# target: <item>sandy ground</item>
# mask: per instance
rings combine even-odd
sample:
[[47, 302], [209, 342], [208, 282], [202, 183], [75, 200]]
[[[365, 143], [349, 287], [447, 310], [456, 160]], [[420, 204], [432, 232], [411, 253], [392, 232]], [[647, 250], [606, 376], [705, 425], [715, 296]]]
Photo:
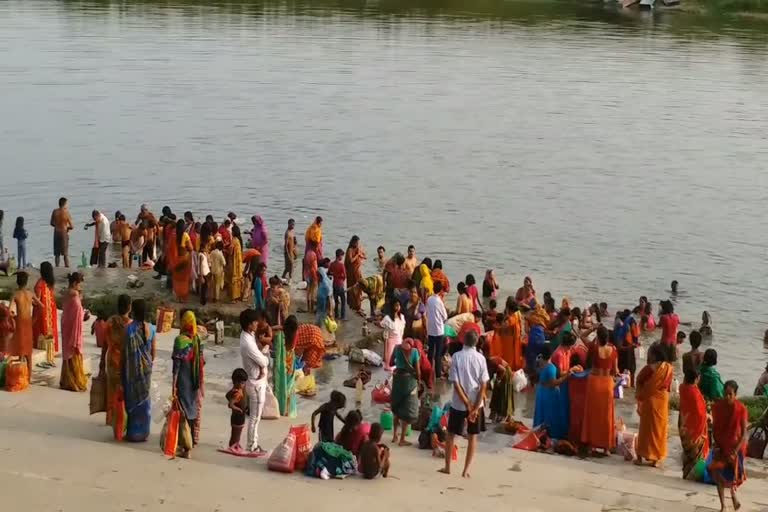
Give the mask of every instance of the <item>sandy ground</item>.
[[[241, 459], [216, 452], [229, 437], [229, 416], [224, 397], [232, 369], [240, 364], [235, 340], [228, 340], [224, 346], [208, 346], [206, 399], [203, 408], [201, 442], [190, 460], [167, 460], [159, 450], [158, 440], [162, 422], [160, 407], [169, 392], [170, 351], [174, 332], [159, 337], [158, 356], [153, 377], [153, 424], [149, 442], [138, 444], [115, 444], [101, 414], [88, 416], [88, 393], [74, 393], [58, 390], [58, 370], [38, 372], [33, 386], [21, 393], [0, 393], [0, 494], [5, 510], [62, 511], [114, 511], [129, 512], [149, 510], [231, 511], [264, 507], [280, 512], [309, 506], [323, 511], [339, 506], [350, 509], [423, 511], [429, 509], [448, 512], [511, 506], [520, 511], [550, 511], [564, 509], [575, 511], [669, 510], [679, 512], [718, 509], [715, 488], [681, 481], [678, 465], [669, 461], [665, 470], [639, 469], [615, 457], [594, 462], [515, 450], [507, 447], [508, 437], [488, 432], [481, 437], [481, 452], [474, 463], [471, 480], [436, 473], [442, 462], [415, 448], [394, 447], [392, 477], [368, 482], [358, 478], [326, 481], [268, 472], [265, 460]], [[300, 399], [300, 418], [263, 421], [261, 431], [263, 446], [273, 447], [282, 439], [291, 424], [303, 423], [331, 388], [326, 384], [314, 400]], [[743, 510], [768, 510], [768, 489], [763, 474], [756, 474], [742, 489]], [[349, 372], [346, 362], [336, 361], [317, 373], [318, 382], [332, 382]], [[99, 365], [93, 338], [86, 338], [90, 367], [96, 370]], [[366, 417], [376, 418], [379, 410], [366, 403]], [[679, 444], [676, 439], [670, 439], [671, 449]], [[347, 389], [351, 402], [354, 391]], [[459, 443], [463, 459], [464, 443]]]

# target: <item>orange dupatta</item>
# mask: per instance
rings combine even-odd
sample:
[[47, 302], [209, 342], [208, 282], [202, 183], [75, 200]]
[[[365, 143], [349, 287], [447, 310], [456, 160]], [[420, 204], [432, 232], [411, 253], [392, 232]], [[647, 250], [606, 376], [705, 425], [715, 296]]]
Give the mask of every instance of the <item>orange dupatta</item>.
[[520, 312], [519, 311], [507, 316], [502, 325], [496, 328], [495, 333], [491, 341], [490, 352], [490, 357], [499, 357], [505, 361], [511, 368], [513, 372], [525, 367], [523, 356], [522, 337], [522, 325]]
[[46, 348], [44, 343], [40, 343], [40, 338], [52, 338], [54, 342], [54, 353], [59, 353], [59, 340], [57, 312], [57, 308], [53, 291], [41, 277], [35, 285], [34, 290], [35, 295], [39, 297], [44, 306], [33, 306], [33, 343], [36, 348], [43, 350]]
[[640, 417], [640, 425], [637, 443], [637, 456], [651, 461], [661, 461], [667, 456], [667, 439], [669, 412], [669, 389], [673, 376], [673, 368], [669, 363], [663, 362], [654, 370], [648, 371], [642, 370], [648, 378], [638, 379], [636, 395]]

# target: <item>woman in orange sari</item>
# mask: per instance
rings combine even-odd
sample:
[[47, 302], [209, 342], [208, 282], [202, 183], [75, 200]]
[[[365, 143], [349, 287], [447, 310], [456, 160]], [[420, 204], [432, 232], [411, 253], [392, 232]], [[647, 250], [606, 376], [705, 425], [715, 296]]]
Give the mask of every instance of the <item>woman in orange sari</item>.
[[363, 279], [362, 265], [365, 258], [365, 254], [360, 245], [360, 238], [355, 234], [350, 241], [345, 256], [344, 262], [347, 281], [346, 281], [348, 289], [347, 296], [347, 302], [349, 307], [352, 311], [359, 312], [362, 308], [362, 289], [358, 286], [353, 286]]
[[693, 480], [702, 480], [703, 474], [697, 474], [694, 470], [700, 462], [706, 461], [709, 451], [709, 441], [707, 415], [707, 410], [704, 398], [698, 387], [698, 375], [693, 369], [689, 369], [685, 372], [684, 383], [679, 386], [679, 394], [680, 398], [678, 428], [682, 446], [683, 478]]
[[[40, 304], [35, 304], [33, 311], [33, 338], [36, 349], [47, 350], [47, 362], [53, 364], [53, 356], [59, 352], [59, 338], [57, 312], [54, 287], [55, 283], [53, 268], [50, 262], [43, 262], [40, 267], [41, 276], [34, 288], [34, 293]], [[49, 349], [48, 340], [52, 340]]]
[[243, 263], [242, 240], [240, 229], [236, 224], [232, 229], [232, 245], [228, 263], [232, 269], [228, 274], [230, 280], [228, 284], [231, 300], [234, 302], [241, 300], [243, 295]]
[[127, 335], [126, 328], [131, 322], [130, 314], [131, 310], [131, 298], [127, 295], [119, 295], [117, 302], [118, 314], [111, 317], [108, 321], [106, 342], [107, 346], [106, 358], [107, 388], [107, 396], [106, 425], [112, 425], [114, 418], [114, 409], [116, 396], [121, 387], [122, 351]]
[[618, 359], [617, 352], [614, 346], [608, 343], [609, 335], [606, 327], [600, 326], [597, 330], [597, 344], [592, 348], [590, 356], [592, 364], [591, 372], [587, 378], [583, 420], [580, 439], [582, 443], [588, 446], [593, 450], [601, 449], [605, 451], [606, 455], [615, 447], [616, 439], [614, 424], [614, 376], [618, 374]]
[[738, 385], [735, 381], [730, 380], [725, 383], [725, 397], [717, 401], [712, 407], [712, 422], [713, 446], [712, 461], [709, 465], [708, 469], [717, 486], [722, 511], [726, 510], [724, 498], [724, 488], [728, 487], [731, 492], [732, 501], [735, 511], [741, 507], [735, 491], [747, 479], [744, 467], [744, 458], [746, 454], [746, 437], [748, 422], [748, 412], [746, 408], [737, 398]]
[[643, 465], [644, 458], [654, 467], [660, 467], [667, 454], [667, 441], [669, 406], [669, 392], [673, 377], [673, 368], [665, 359], [665, 352], [661, 345], [655, 344], [650, 348], [648, 356], [648, 365], [636, 376], [636, 390], [637, 408], [640, 418], [640, 422], [637, 443], [637, 456], [636, 465]]
[[169, 262], [171, 265], [174, 294], [179, 302], [185, 302], [189, 295], [190, 291], [192, 268], [192, 263], [191, 256], [194, 249], [189, 234], [185, 231], [186, 225], [183, 219], [177, 221], [175, 233], [175, 251], [169, 251]]
[[491, 343], [490, 352], [490, 357], [499, 357], [505, 361], [513, 372], [525, 367], [523, 355], [522, 328], [522, 317], [518, 309], [518, 306], [513, 297], [508, 297], [506, 303], [505, 314], [505, 318], [501, 325], [495, 330]]

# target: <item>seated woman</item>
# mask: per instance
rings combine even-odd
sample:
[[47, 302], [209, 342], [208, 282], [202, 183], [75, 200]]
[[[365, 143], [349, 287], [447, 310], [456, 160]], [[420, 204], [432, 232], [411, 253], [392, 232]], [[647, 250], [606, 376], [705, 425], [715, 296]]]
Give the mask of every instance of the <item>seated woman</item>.
[[746, 474], [744, 468], [744, 459], [746, 452], [746, 436], [748, 420], [748, 413], [746, 408], [737, 398], [738, 384], [731, 380], [725, 383], [725, 398], [719, 400], [712, 406], [712, 423], [713, 447], [712, 462], [708, 465], [708, 470], [716, 483], [722, 511], [726, 510], [724, 498], [724, 488], [729, 488], [734, 509], [737, 510], [741, 507], [735, 491], [746, 479]]
[[685, 371], [684, 381], [679, 388], [679, 411], [678, 428], [683, 450], [682, 458], [683, 462], [683, 479], [699, 480], [704, 475], [697, 475], [694, 470], [701, 462], [706, 460], [709, 453], [709, 445], [708, 424], [706, 403], [698, 387], [698, 374], [692, 370]]
[[367, 437], [362, 428], [362, 414], [357, 410], [351, 410], [344, 419], [345, 423], [335, 440], [337, 444], [352, 453], [356, 457], [359, 455], [361, 446]]

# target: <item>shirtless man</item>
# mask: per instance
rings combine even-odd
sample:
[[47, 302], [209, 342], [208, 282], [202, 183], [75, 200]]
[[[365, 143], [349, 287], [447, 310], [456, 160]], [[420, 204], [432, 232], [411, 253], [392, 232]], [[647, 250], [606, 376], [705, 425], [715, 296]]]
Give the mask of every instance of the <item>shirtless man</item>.
[[53, 210], [50, 221], [50, 225], [54, 228], [54, 237], [53, 244], [54, 248], [55, 266], [59, 267], [60, 263], [60, 259], [63, 255], [64, 262], [64, 266], [68, 268], [69, 266], [68, 246], [69, 242], [69, 233], [74, 227], [71, 216], [68, 209], [68, 200], [63, 197], [59, 199], [59, 208]]
[[297, 242], [295, 234], [295, 219], [289, 219], [287, 228], [284, 234], [284, 271], [282, 275], [283, 281], [287, 278], [290, 280], [293, 276], [293, 269], [294, 261], [297, 257]]
[[410, 277], [417, 267], [419, 263], [416, 254], [415, 248], [413, 245], [409, 245], [407, 252], [407, 256], [404, 263], [403, 267], [407, 272]]
[[137, 217], [136, 224], [137, 227], [143, 223], [145, 227], [143, 248], [141, 254], [141, 263], [142, 265], [151, 259], [154, 260], [154, 250], [158, 224], [156, 218], [147, 205], [143, 204]]

